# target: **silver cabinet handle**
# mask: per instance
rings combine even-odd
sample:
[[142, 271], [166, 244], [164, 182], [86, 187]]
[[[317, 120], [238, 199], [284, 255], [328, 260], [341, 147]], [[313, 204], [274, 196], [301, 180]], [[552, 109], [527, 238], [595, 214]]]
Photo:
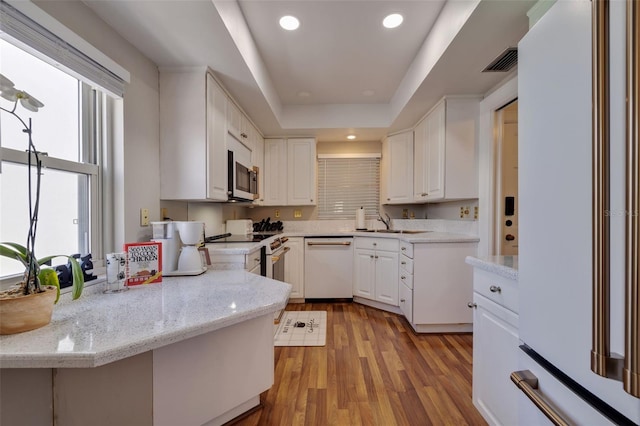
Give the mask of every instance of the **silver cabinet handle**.
[[407, 278], [405, 276], [401, 276], [401, 280], [402, 278], [403, 280]]
[[377, 255], [375, 255], [376, 260], [379, 256]]
[[406, 265], [406, 262], [405, 261], [401, 261], [401, 262], [402, 265]]
[[467, 303], [468, 308], [477, 308], [477, 304], [473, 302], [468, 302], [468, 305]]
[[511, 380], [533, 403], [555, 426], [569, 426], [569, 424], [537, 390], [538, 388], [538, 380], [536, 376], [528, 370], [511, 372]]
[[491, 292], [496, 293], [501, 293], [501, 287], [493, 285], [489, 288]]
[[421, 193], [422, 198], [423, 197], [428, 195], [428, 193]]
[[370, 258], [372, 259], [375, 257], [372, 255], [370, 255]]
[[406, 250], [406, 247], [401, 247], [401, 250], [404, 251]]
[[403, 303], [405, 302], [405, 299], [400, 299], [400, 302]]

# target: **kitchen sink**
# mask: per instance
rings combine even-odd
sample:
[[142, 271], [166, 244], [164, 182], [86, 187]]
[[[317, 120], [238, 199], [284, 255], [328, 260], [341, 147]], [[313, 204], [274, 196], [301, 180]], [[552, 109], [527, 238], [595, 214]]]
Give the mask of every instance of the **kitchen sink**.
[[372, 230], [374, 229], [370, 230], [365, 230], [360, 232], [381, 233], [387, 233], [402, 234], [400, 233], [407, 234], [414, 234], [430, 232], [432, 231], [420, 230], [404, 230], [382, 229]]

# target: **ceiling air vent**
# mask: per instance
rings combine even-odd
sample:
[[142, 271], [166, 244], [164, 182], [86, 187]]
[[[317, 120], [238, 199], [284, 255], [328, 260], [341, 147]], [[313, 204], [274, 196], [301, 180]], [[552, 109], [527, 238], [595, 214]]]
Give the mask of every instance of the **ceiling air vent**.
[[517, 63], [517, 57], [518, 55], [516, 47], [510, 47], [504, 51], [481, 72], [506, 72], [512, 69]]

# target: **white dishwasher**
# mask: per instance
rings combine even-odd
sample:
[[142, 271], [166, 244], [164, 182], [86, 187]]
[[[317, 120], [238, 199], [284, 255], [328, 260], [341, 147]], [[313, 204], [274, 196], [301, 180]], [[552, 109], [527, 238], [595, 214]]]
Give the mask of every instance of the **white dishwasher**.
[[310, 237], [305, 239], [304, 267], [304, 293], [305, 299], [352, 298], [353, 266], [353, 237]]

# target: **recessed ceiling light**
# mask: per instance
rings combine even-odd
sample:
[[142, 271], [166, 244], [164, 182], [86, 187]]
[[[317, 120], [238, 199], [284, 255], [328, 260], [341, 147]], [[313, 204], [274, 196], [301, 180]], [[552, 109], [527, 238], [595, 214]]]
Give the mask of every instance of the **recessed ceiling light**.
[[375, 91], [373, 90], [367, 89], [369, 90], [364, 90], [362, 93], [363, 96], [365, 96], [369, 97], [374, 95], [375, 93]]
[[395, 13], [389, 15], [384, 18], [383, 22], [383, 26], [387, 28], [395, 28], [401, 25], [403, 21], [403, 16], [399, 14]]
[[300, 23], [298, 19], [293, 16], [287, 15], [280, 18], [279, 23], [282, 28], [286, 30], [291, 31], [295, 30], [299, 27]]
[[297, 93], [297, 96], [303, 98], [307, 98], [311, 96], [311, 93], [307, 91], [301, 91]]
[[350, 140], [354, 140], [356, 139], [356, 135], [351, 134], [347, 136], [347, 139]]

